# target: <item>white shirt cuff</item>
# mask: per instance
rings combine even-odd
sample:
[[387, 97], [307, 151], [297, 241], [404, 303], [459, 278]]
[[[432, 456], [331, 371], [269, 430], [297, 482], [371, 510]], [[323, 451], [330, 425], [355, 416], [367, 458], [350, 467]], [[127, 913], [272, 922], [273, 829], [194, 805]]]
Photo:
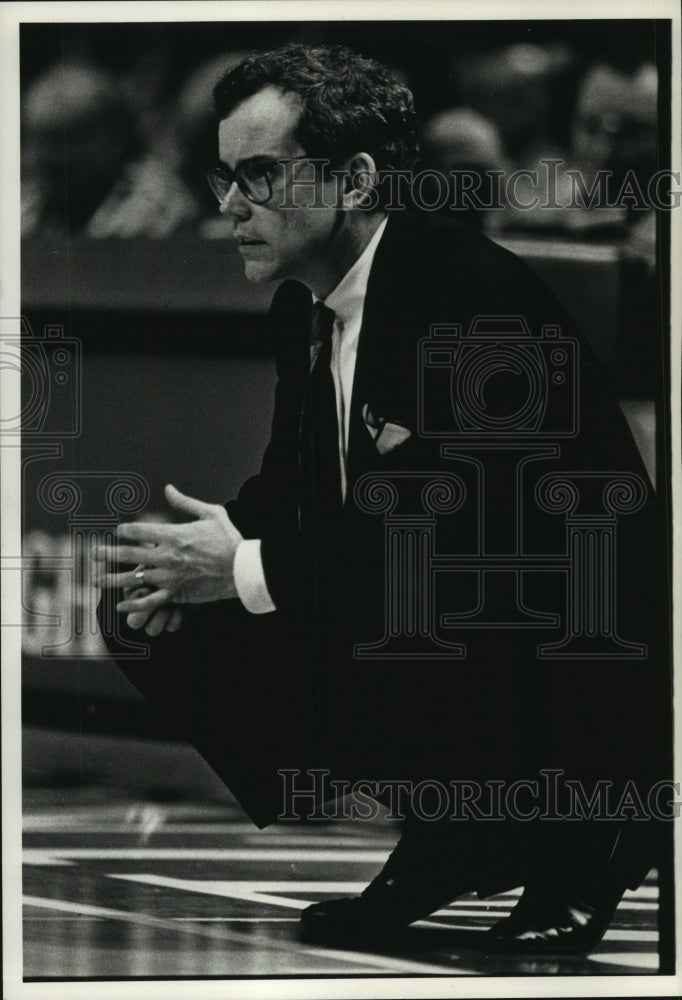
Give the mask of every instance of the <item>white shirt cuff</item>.
[[239, 543], [236, 550], [234, 562], [234, 580], [238, 596], [247, 611], [253, 614], [262, 614], [271, 612], [276, 610], [265, 581], [260, 549], [261, 545], [260, 539], [248, 539]]

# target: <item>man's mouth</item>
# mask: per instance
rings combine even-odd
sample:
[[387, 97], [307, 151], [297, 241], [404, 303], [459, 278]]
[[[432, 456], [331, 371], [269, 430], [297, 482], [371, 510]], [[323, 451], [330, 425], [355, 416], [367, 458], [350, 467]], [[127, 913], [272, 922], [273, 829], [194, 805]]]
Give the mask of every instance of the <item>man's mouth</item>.
[[253, 246], [264, 245], [264, 241], [243, 237], [239, 237], [239, 246], [242, 247]]

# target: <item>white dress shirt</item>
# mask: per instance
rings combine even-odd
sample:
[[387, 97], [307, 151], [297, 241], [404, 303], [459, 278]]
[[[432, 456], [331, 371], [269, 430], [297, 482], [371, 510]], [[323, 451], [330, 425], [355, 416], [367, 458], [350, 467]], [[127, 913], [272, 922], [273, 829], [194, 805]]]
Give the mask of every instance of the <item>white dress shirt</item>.
[[[332, 292], [323, 301], [335, 314], [332, 338], [331, 369], [335, 387], [339, 433], [339, 454], [342, 494], [345, 500], [347, 485], [347, 456], [349, 436], [350, 408], [359, 336], [369, 275], [376, 250], [385, 230], [388, 218], [384, 218], [363, 252]], [[265, 581], [260, 551], [261, 539], [247, 539], [239, 544], [235, 553], [234, 577], [237, 593], [245, 608], [251, 613], [258, 614], [274, 611], [275, 607]]]

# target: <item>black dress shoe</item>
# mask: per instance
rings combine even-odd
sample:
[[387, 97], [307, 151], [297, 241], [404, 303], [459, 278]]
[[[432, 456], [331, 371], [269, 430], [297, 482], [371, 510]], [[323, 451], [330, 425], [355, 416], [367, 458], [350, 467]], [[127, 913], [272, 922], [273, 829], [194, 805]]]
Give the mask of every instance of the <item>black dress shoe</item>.
[[532, 883], [527, 886], [521, 899], [509, 917], [496, 924], [486, 935], [486, 943], [492, 950], [518, 954], [571, 953], [587, 952], [598, 944], [608, 927], [626, 887], [623, 882], [607, 884], [598, 889], [578, 885], [572, 889], [565, 888], [557, 893], [556, 887], [550, 891]]
[[496, 950], [525, 954], [587, 952], [596, 946], [604, 935], [626, 888], [634, 889], [643, 881], [651, 865], [650, 831], [640, 831], [632, 824], [611, 828], [584, 824], [571, 830], [570, 840], [554, 840], [554, 851], [547, 850], [552, 843], [546, 829], [534, 872], [525, 883], [523, 896], [509, 917], [496, 924], [486, 936], [486, 943]]
[[497, 872], [493, 875], [485, 868], [484, 861], [465, 845], [458, 845], [456, 835], [451, 832], [446, 836], [407, 829], [381, 871], [359, 897], [331, 900], [312, 904], [301, 913], [301, 932], [305, 939], [333, 943], [366, 943], [386, 940], [411, 923], [426, 916], [457, 898], [477, 890], [480, 896], [495, 894], [519, 884], [511, 870]]

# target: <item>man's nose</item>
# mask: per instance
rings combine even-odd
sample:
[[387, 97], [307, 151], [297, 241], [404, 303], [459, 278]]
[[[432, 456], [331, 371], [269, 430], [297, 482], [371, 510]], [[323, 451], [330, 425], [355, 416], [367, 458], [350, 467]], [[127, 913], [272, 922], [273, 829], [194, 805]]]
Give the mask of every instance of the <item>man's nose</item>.
[[219, 206], [219, 212], [231, 218], [240, 219], [244, 219], [249, 217], [251, 213], [251, 204], [245, 196], [235, 181], [234, 181], [224, 196]]

